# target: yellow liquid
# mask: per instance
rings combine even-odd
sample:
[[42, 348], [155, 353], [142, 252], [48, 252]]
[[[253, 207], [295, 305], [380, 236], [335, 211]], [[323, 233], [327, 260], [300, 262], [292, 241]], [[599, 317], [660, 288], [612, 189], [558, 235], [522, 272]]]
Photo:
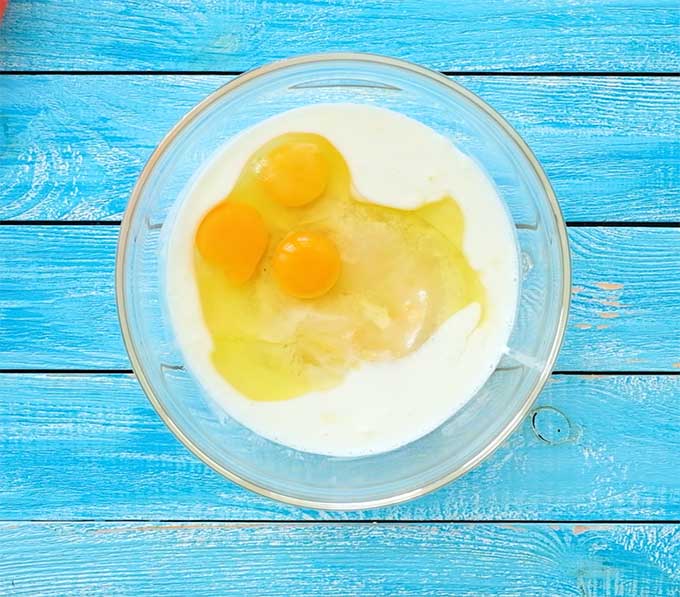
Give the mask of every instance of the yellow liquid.
[[[474, 301], [486, 310], [486, 292], [478, 273], [469, 264], [462, 249], [464, 228], [462, 211], [451, 196], [412, 210], [402, 210], [369, 203], [354, 193], [348, 168], [343, 156], [322, 136], [305, 133], [289, 133], [273, 139], [252, 155], [225, 201], [246, 203], [259, 210], [270, 236], [268, 247], [253, 277], [243, 285], [234, 285], [219, 267], [205, 261], [194, 245], [194, 263], [203, 316], [213, 342], [212, 362], [220, 374], [238, 391], [252, 400], [266, 401], [290, 399], [312, 391], [328, 389], [342, 382], [346, 374], [363, 362], [394, 360], [415, 350], [452, 315]], [[341, 252], [342, 268], [339, 280], [326, 295], [313, 299], [296, 299], [282, 292], [272, 275], [271, 258], [275, 247], [289, 232], [301, 229], [320, 231], [332, 240]], [[329, 182], [321, 197], [302, 207], [286, 207], [269, 199], [258, 179], [258, 164], [275, 146], [298, 141], [313, 142], [320, 148], [329, 165]]]

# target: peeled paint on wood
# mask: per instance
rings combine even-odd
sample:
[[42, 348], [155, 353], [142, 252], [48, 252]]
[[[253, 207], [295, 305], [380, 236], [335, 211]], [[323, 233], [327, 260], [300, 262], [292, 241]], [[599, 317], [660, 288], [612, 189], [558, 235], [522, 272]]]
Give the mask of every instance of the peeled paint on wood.
[[[0, 228], [0, 269], [3, 273], [0, 307], [0, 356], [3, 368], [96, 368], [130, 368], [121, 340], [114, 296], [114, 267], [118, 227], [5, 226]], [[680, 358], [680, 304], [675, 298], [680, 292], [680, 229], [630, 228], [571, 228], [569, 233], [573, 262], [573, 282], [581, 291], [572, 294], [572, 303], [566, 338], [556, 366], [557, 370], [595, 371], [600, 370], [642, 371], [648, 370], [673, 371]], [[601, 288], [604, 282], [618, 286], [613, 290]], [[603, 301], [621, 304], [607, 306]]]
[[467, 475], [427, 497], [398, 506], [354, 513], [301, 510], [257, 496], [230, 483], [204, 465], [176, 440], [150, 406], [133, 375], [86, 375], [0, 374], [0, 519], [26, 520], [121, 519], [225, 519], [238, 520], [375, 519], [386, 520], [647, 520], [680, 518], [680, 411], [676, 408], [680, 385], [679, 376], [553, 376], [522, 425], [490, 458]]
[[412, 60], [440, 70], [547, 71], [676, 71], [679, 57], [677, 4], [671, 0], [657, 0], [651, 5], [643, 0], [563, 0], [547, 3], [540, 0], [529, 0], [520, 4], [511, 0], [484, 0], [468, 3], [452, 3], [447, 0], [384, 2], [373, 0], [351, 2], [295, 0], [275, 3], [238, 0], [227, 2], [127, 2], [100, 0], [95, 6], [87, 0], [33, 2], [28, 0], [12, 0], [0, 33], [0, 67], [6, 69], [45, 70], [245, 70], [269, 61], [302, 54], [335, 51], [359, 51], [379, 53]]
[[[680, 519], [678, 377], [554, 376], [525, 423], [492, 458], [462, 479], [431, 496], [406, 505], [350, 515], [301, 511], [251, 495], [211, 472], [178, 444], [154, 413], [131, 375], [52, 376], [0, 374], [0, 517], [14, 521], [0, 523], [0, 595], [195, 594], [322, 595], [375, 594], [642, 597], [680, 596], [680, 526], [673, 524], [591, 524], [587, 519]], [[440, 70], [677, 70], [679, 54], [677, 0], [591, 0], [463, 3], [294, 1], [290, 2], [126, 3], [13, 0], [0, 29], [0, 69], [243, 69], [292, 54], [340, 49], [377, 51], [415, 60]], [[223, 77], [5, 77], [0, 77], [0, 219], [119, 219], [143, 163], [163, 134], [192, 105], [227, 79]], [[469, 77], [460, 80], [499, 110], [524, 136], [543, 164], [570, 220], [680, 221], [678, 83], [677, 78]], [[112, 278], [116, 229], [11, 228], [0, 229], [0, 357], [3, 367], [128, 367], [116, 325]], [[575, 270], [572, 316], [560, 368], [678, 370], [678, 230], [572, 229]], [[581, 520], [571, 524], [263, 524], [148, 521], [181, 517], [277, 519], [341, 518], [430, 519], [536, 518]], [[39, 522], [94, 517], [147, 519], [139, 522]]]
[[[137, 176], [157, 143], [186, 111], [232, 77], [198, 76], [39, 76], [35, 77], [5, 76], [0, 78], [0, 146], [5, 145], [0, 154], [0, 219], [57, 220], [120, 219]], [[455, 77], [499, 111], [526, 140], [546, 170], [568, 220], [680, 221], [680, 188], [670, 182], [680, 177], [680, 120], [667, 115], [680, 112], [680, 81], [672, 78], [530, 77]], [[149, 106], [154, 106], [154, 118], [148, 118]]]
[[680, 594], [680, 528], [675, 525], [426, 524], [396, 525], [156, 523], [152, 522], [60, 524], [40, 523], [0, 523], [0, 592], [15, 595], [50, 595], [174, 594], [240, 596], [319, 595], [438, 595], [528, 597], [644, 597], [675, 596]]

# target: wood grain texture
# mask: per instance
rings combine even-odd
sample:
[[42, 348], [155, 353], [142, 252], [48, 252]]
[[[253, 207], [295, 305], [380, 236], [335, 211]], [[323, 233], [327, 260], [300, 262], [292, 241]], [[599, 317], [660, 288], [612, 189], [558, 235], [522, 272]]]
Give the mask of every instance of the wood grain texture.
[[606, 370], [658, 370], [677, 371], [680, 361], [680, 254], [680, 228], [668, 229], [613, 228], [582, 228], [569, 230], [573, 270], [572, 302], [567, 337], [557, 365], [557, 369]]
[[[192, 106], [231, 77], [205, 76], [138, 76], [116, 77], [40, 76], [34, 77], [2, 76], [0, 84], [0, 219], [120, 219], [135, 181], [146, 159], [165, 133]], [[491, 104], [523, 135], [538, 157], [549, 176], [568, 220], [680, 221], [680, 78], [459, 77], [455, 78]]]
[[675, 0], [562, 0], [555, 2], [532, 0], [519, 4], [510, 0], [483, 0], [471, 3], [407, 0], [402, 2], [321, 0], [200, 2], [192, 0], [179, 3], [103, 0], [94, 4], [86, 0], [12, 0], [0, 33], [0, 67], [7, 69], [170, 70], [242, 70], [291, 55], [332, 51], [368, 51], [406, 58], [440, 70], [629, 70], [678, 71], [680, 46], [677, 35], [680, 20]]
[[[613, 519], [680, 519], [680, 416], [677, 406], [680, 376], [554, 376], [522, 427], [484, 465], [435, 494], [403, 506], [351, 514], [302, 511], [260, 498], [224, 480], [189, 454], [160, 422], [131, 375], [0, 374], [0, 520], [0, 555], [0, 595], [140, 595], [149, 594], [236, 595], [400, 595], [641, 597], [680, 596], [680, 527], [668, 524], [334, 524], [332, 519], [428, 520]], [[676, 0], [528, 0], [484, 0], [474, 3], [313, 0], [204, 2], [13, 0], [0, 30], [0, 70], [243, 70], [277, 58], [314, 51], [351, 50], [388, 53], [444, 70], [543, 71], [680, 71], [680, 14]], [[0, 219], [119, 219], [140, 168], [160, 138], [186, 110], [229, 77], [32, 77], [2, 76], [0, 84]], [[680, 97], [677, 78], [462, 77], [460, 81], [495, 106], [529, 142], [551, 178], [569, 220], [680, 221]], [[117, 325], [112, 291], [116, 228], [0, 227], [0, 368], [128, 367]], [[680, 229], [571, 229], [575, 268], [572, 317], [559, 368], [585, 370], [679, 370]], [[104, 519], [314, 520], [310, 523], [108, 522]], [[102, 522], [63, 522], [90, 517]]]
[[680, 528], [676, 526], [597, 525], [589, 526], [532, 524], [528, 525], [292, 525], [117, 523], [79, 524], [0, 524], [0, 593], [14, 595], [181, 595], [268, 596], [293, 595], [317, 596], [342, 595], [444, 595], [458, 597], [632, 597], [677, 597], [680, 593]]
[[29, 227], [0, 227], [0, 322], [0, 362], [3, 368], [130, 367], [118, 328], [113, 277], [118, 229], [89, 228]]
[[[0, 334], [0, 368], [130, 368], [120, 335], [114, 296], [114, 267], [118, 227], [45, 226], [2, 226], [0, 230]], [[680, 229], [620, 228], [570, 228], [573, 265], [573, 301], [566, 339], [557, 364], [557, 370], [677, 371], [680, 361], [680, 280], [677, 275], [680, 265]]]
[[680, 412], [677, 407], [680, 376], [555, 376], [546, 387], [534, 409], [521, 426], [492, 457], [470, 473], [430, 496], [400, 506], [353, 513], [322, 513], [285, 506], [245, 491], [208, 469], [171, 435], [149, 404], [132, 375], [0, 375], [0, 520], [144, 519], [293, 520], [318, 519], [475, 520], [655, 520], [680, 518]]

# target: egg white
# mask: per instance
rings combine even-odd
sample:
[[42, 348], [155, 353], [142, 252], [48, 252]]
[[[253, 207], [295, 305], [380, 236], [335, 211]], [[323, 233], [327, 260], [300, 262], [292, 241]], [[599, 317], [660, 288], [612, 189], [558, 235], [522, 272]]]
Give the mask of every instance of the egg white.
[[[285, 112], [259, 123], [228, 142], [195, 178], [171, 220], [166, 250], [166, 280], [167, 302], [175, 334], [190, 371], [225, 413], [264, 437], [299, 450], [337, 456], [358, 456], [391, 450], [427, 434], [452, 416], [480, 389], [504, 353], [516, 311], [518, 275], [516, 244], [510, 218], [491, 181], [477, 164], [444, 137], [418, 121], [389, 110], [372, 106], [345, 103], [312, 105]], [[391, 362], [368, 363], [349, 373], [338, 387], [279, 402], [256, 402], [242, 396], [217, 372], [211, 361], [212, 341], [203, 320], [193, 268], [193, 240], [202, 216], [229, 193], [250, 155], [271, 138], [289, 132], [308, 132], [323, 135], [333, 143], [347, 161], [355, 188], [368, 201], [397, 208], [412, 209], [446, 195], [454, 196], [465, 217], [464, 251], [471, 265], [479, 271], [488, 293], [488, 314], [479, 327], [480, 305], [472, 304], [452, 316], [415, 352]]]

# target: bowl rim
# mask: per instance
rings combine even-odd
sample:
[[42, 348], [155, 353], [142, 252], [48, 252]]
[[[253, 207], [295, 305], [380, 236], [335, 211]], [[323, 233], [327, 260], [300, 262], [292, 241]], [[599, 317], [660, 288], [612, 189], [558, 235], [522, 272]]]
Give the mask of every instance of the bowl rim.
[[[294, 506], [319, 510], [348, 511], [369, 509], [399, 504], [423, 496], [436, 490], [465, 474], [492, 454], [519, 425], [530, 410], [550, 375], [562, 344], [567, 323], [571, 294], [571, 268], [570, 253], [565, 221], [551, 184], [534, 154], [522, 138], [506, 120], [478, 96], [443, 74], [404, 60], [370, 53], [337, 52], [304, 55], [269, 63], [237, 76], [211, 93], [185, 114], [162, 139], [147, 161], [132, 191], [121, 224], [116, 256], [115, 280], [117, 311], [125, 347], [131, 362], [132, 368], [146, 396], [164, 423], [188, 450], [211, 468], [229, 480], [260, 495]], [[254, 79], [282, 70], [303, 65], [330, 62], [358, 62], [398, 68], [435, 81], [468, 100], [494, 120], [525, 156], [542, 185], [555, 221], [562, 260], [562, 297], [556, 332], [545, 364], [537, 380], [518, 411], [499, 433], [480, 451], [458, 468], [423, 486], [393, 495], [355, 502], [324, 501], [297, 497], [269, 489], [245, 478], [223, 466], [208, 455], [176, 425], [156, 395], [141, 363], [128, 323], [126, 300], [125, 266], [131, 225], [146, 181], [167, 148], [186, 126], [210, 106], [231, 92]]]

